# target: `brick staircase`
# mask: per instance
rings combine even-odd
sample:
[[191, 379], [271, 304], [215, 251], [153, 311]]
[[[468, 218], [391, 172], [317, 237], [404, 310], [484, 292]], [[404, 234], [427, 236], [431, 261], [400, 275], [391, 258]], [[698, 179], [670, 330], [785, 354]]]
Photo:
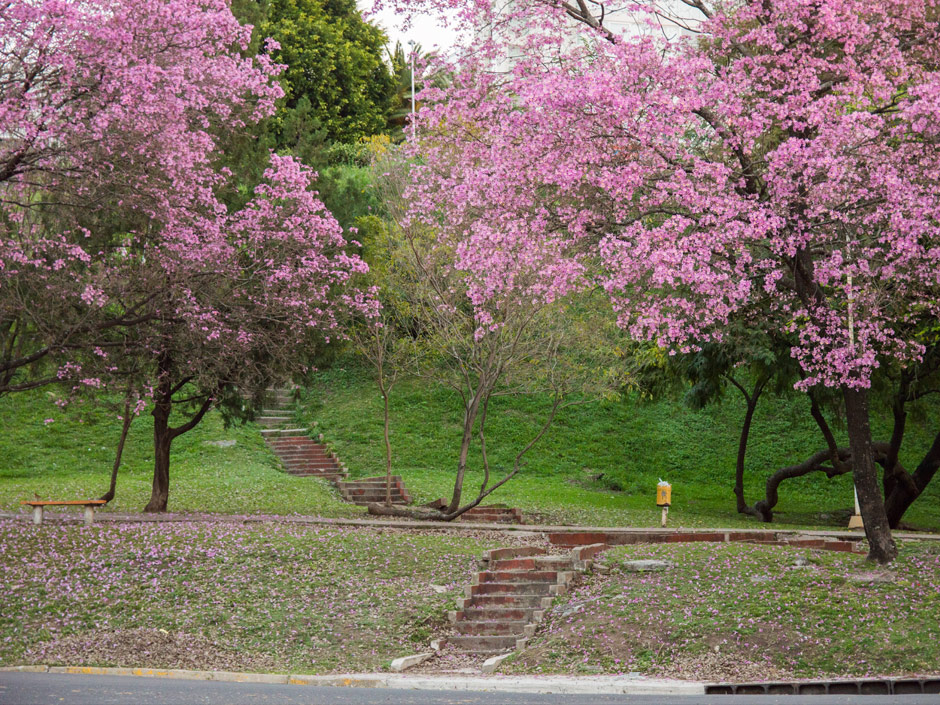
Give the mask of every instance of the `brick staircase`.
[[309, 437], [307, 428], [291, 428], [293, 398], [287, 389], [269, 390], [269, 402], [255, 421], [266, 428], [261, 429], [262, 436], [282, 463], [289, 474], [305, 477], [317, 477], [336, 482], [340, 481], [346, 477], [347, 472], [345, 468], [326, 446]]
[[[386, 476], [378, 476], [352, 481], [336, 481], [336, 485], [345, 500], [358, 505], [365, 505], [371, 503], [384, 503], [386, 499]], [[400, 476], [391, 476], [391, 499], [393, 504], [409, 504], [411, 499]]]
[[463, 513], [457, 520], [473, 521], [477, 522], [522, 524], [524, 523], [521, 511], [517, 508], [513, 508], [497, 506], [478, 506]]
[[[256, 420], [263, 427], [261, 434], [285, 467], [289, 474], [307, 477], [319, 477], [333, 482], [345, 501], [360, 505], [376, 502], [384, 504], [386, 497], [385, 476], [365, 478], [354, 481], [346, 481], [347, 469], [325, 446], [309, 437], [307, 428], [290, 428], [293, 412], [293, 398], [291, 392], [285, 389], [268, 389], [268, 402]], [[411, 500], [400, 476], [392, 476], [392, 504], [409, 504]]]
[[520, 547], [496, 549], [483, 554], [484, 570], [478, 574], [471, 585], [466, 587], [466, 597], [458, 601], [458, 609], [448, 615], [458, 635], [447, 638], [448, 647], [459, 653], [487, 656], [523, 648], [536, 629], [556, 595], [564, 595], [578, 575], [590, 568], [593, 556], [607, 548], [603, 543], [590, 546], [583, 546], [566, 553], [549, 554], [542, 547]]
[[[456, 521], [469, 521], [489, 523], [501, 523], [524, 524], [522, 513], [518, 508], [511, 508], [500, 505], [479, 505], [458, 516]], [[448, 500], [441, 498], [428, 503], [424, 506], [440, 510], [448, 506]]]

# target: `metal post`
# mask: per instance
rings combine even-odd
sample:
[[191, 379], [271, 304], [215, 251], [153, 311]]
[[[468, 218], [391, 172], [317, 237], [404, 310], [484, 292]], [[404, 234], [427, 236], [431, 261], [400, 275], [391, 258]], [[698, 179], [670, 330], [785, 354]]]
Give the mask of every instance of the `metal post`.
[[416, 140], [415, 99], [415, 44], [414, 40], [409, 40], [408, 44], [411, 50], [410, 53], [410, 58], [411, 98], [411, 107], [412, 139]]
[[[854, 356], [855, 351], [854, 318], [854, 309], [853, 278], [851, 274], [847, 274], [847, 281], [848, 286], [847, 299], [848, 333], [849, 336], [850, 352]], [[857, 492], [857, 488], [853, 479], [853, 484], [855, 511], [854, 515], [850, 519], [848, 528], [863, 528], [863, 521], [861, 515]], [[851, 252], [851, 245], [848, 233], [846, 231], [846, 260], [848, 260]]]

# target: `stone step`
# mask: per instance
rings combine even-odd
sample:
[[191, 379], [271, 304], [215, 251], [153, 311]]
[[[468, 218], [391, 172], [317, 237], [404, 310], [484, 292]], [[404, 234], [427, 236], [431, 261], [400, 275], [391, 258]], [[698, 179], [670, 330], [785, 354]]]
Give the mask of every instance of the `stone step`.
[[[384, 503], [387, 497], [385, 493], [374, 495], [350, 495], [343, 496], [346, 500], [356, 504], [363, 505], [375, 503]], [[393, 492], [391, 496], [392, 503], [399, 504], [408, 504], [408, 498], [397, 493]]]
[[478, 594], [466, 599], [462, 608], [466, 611], [466, 607], [481, 608], [499, 607], [504, 608], [525, 608], [544, 609], [543, 599], [550, 605], [552, 598], [546, 595], [534, 594]]
[[[365, 491], [361, 490], [351, 490], [343, 488], [339, 492], [348, 498], [374, 501], [378, 498], [384, 499], [387, 493], [386, 488]], [[394, 497], [407, 498], [407, 494], [402, 492], [399, 488], [394, 486], [391, 489], [391, 495]]]
[[480, 607], [479, 607], [468, 607], [463, 610], [456, 613], [458, 620], [477, 621], [521, 621], [529, 623], [534, 622], [536, 613], [541, 611], [541, 607], [537, 608]]
[[[369, 494], [367, 495], [362, 494], [354, 495], [343, 493], [345, 499], [357, 503], [366, 503], [384, 502], [388, 494], [384, 493]], [[392, 491], [391, 498], [393, 502], [406, 502], [407, 498], [400, 493]]]
[[305, 472], [336, 475], [341, 475], [345, 476], [345, 471], [340, 467], [336, 465], [326, 466], [322, 466], [298, 464], [284, 464], [284, 467], [287, 472], [294, 473]]
[[278, 429], [262, 429], [260, 432], [263, 437], [267, 438], [280, 437], [278, 438], [293, 437], [309, 438], [303, 435], [310, 429], [304, 428], [280, 428]]
[[498, 571], [489, 570], [479, 573], [477, 581], [481, 583], [488, 582], [510, 583], [521, 582], [534, 582], [557, 583], [559, 576], [559, 571], [514, 570], [516, 571], [496, 570]]
[[292, 436], [281, 437], [275, 436], [266, 441], [273, 447], [285, 449], [298, 448], [300, 449], [313, 448], [327, 449], [324, 445], [319, 443], [313, 439], [306, 435], [290, 435]]
[[457, 517], [456, 521], [465, 521], [467, 522], [508, 524], [519, 523], [510, 518], [500, 515], [486, 516], [488, 515], [474, 515], [470, 516], [462, 515]]
[[463, 513], [457, 520], [502, 523], [522, 523], [522, 515], [520, 510], [516, 508], [512, 508], [489, 506], [477, 506]]
[[480, 636], [473, 635], [469, 636], [456, 636], [448, 638], [448, 645], [460, 653], [494, 653], [515, 650], [519, 637], [512, 635]]
[[[348, 500], [352, 503], [358, 506], [366, 506], [370, 504], [385, 504], [386, 502], [385, 496], [381, 498], [363, 500], [363, 499]], [[392, 496], [391, 505], [406, 506], [410, 503], [402, 498], [396, 498]]]
[[506, 635], [529, 636], [534, 632], [534, 627], [530, 629], [527, 621], [519, 620], [514, 621], [460, 621], [455, 626], [456, 631], [460, 634], [465, 635]]
[[329, 464], [334, 464], [339, 465], [338, 460], [334, 457], [322, 455], [301, 455], [285, 453], [275, 453], [284, 462], [306, 463]]
[[491, 571], [524, 571], [528, 570], [537, 571], [567, 571], [572, 570], [573, 562], [571, 558], [567, 557], [532, 557], [528, 558], [520, 558], [502, 559], [490, 562], [488, 569]]
[[[380, 479], [369, 479], [365, 480], [359, 479], [348, 482], [347, 485], [355, 485], [363, 488], [380, 486], [381, 487], [385, 487], [386, 483], [386, 479], [384, 477]], [[391, 476], [391, 484], [394, 485], [401, 482], [401, 477], [397, 476]]]
[[276, 454], [283, 459], [310, 460], [325, 460], [338, 461], [334, 456], [320, 450], [313, 449], [311, 450], [292, 450], [274, 449]]
[[330, 481], [334, 481], [338, 478], [342, 478], [343, 477], [342, 473], [307, 470], [288, 470], [287, 473], [293, 476], [302, 477], [318, 477]]
[[470, 590], [470, 595], [474, 596], [481, 595], [495, 595], [499, 594], [516, 595], [544, 595], [557, 594], [550, 589], [557, 586], [552, 583], [542, 582], [510, 582], [506, 583], [494, 582], [484, 582], [479, 584], [469, 586]]
[[511, 547], [494, 549], [484, 552], [484, 560], [497, 560], [515, 558], [540, 556], [547, 554], [547, 550], [541, 547], [527, 546], [522, 546], [518, 547]]

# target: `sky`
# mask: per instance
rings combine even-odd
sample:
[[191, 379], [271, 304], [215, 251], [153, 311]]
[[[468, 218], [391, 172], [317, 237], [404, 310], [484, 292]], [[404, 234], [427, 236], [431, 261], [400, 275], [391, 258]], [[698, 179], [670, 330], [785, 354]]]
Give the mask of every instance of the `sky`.
[[426, 53], [436, 48], [440, 50], [446, 50], [453, 46], [456, 40], [457, 34], [453, 29], [442, 26], [436, 18], [431, 16], [418, 16], [413, 19], [410, 29], [406, 32], [401, 31], [400, 26], [402, 21], [391, 9], [384, 9], [374, 16], [368, 14], [372, 7], [372, 0], [360, 0], [358, 6], [370, 21], [378, 25], [386, 31], [390, 39], [390, 46], [394, 47], [396, 41], [401, 42], [407, 53], [408, 41], [412, 40], [421, 46], [422, 52]]

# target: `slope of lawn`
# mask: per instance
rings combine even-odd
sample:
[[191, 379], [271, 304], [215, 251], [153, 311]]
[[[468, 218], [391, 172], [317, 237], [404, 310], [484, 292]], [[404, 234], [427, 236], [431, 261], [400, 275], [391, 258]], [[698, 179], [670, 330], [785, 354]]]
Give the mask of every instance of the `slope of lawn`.
[[[59, 409], [48, 391], [40, 391], [16, 394], [0, 399], [0, 509], [20, 509], [20, 501], [40, 496], [47, 499], [83, 499], [99, 497], [107, 490], [116, 446], [122, 427], [115, 410], [99, 406], [75, 405]], [[362, 511], [341, 501], [335, 491], [323, 481], [292, 477], [283, 472], [254, 425], [224, 427], [220, 415], [212, 413], [192, 431], [174, 440], [171, 457], [169, 510], [175, 512], [197, 512], [290, 514], [294, 513], [342, 516], [357, 515]], [[153, 471], [152, 418], [146, 413], [134, 421], [124, 451], [115, 499], [108, 505], [107, 511], [138, 511], [149, 501]], [[236, 441], [234, 446], [221, 447], [212, 444], [218, 441]]]
[[381, 670], [395, 657], [413, 653], [440, 629], [483, 550], [507, 543], [505, 537], [482, 533], [471, 536], [393, 530], [377, 531], [316, 527], [281, 522], [251, 524], [178, 522], [154, 524], [104, 523], [87, 526], [49, 522], [38, 528], [22, 521], [0, 520], [0, 666], [26, 663], [313, 673]]
[[[899, 559], [887, 570], [876, 570], [859, 555], [740, 544], [699, 544], [616, 547], [602, 557], [611, 572], [592, 575], [556, 604], [525, 650], [504, 665], [501, 671], [547, 673], [640, 673], [661, 677], [740, 682], [829, 677], [908, 676], [940, 673], [940, 544], [911, 542], [903, 545]], [[625, 562], [638, 559], [668, 561], [665, 571], [644, 573], [628, 572]]]
[[[531, 521], [595, 525], [655, 526], [660, 518], [653, 502], [656, 482], [662, 477], [673, 484], [672, 526], [757, 526], [755, 520], [736, 514], [731, 493], [738, 429], [743, 410], [737, 396], [729, 395], [725, 403], [695, 412], [676, 402], [597, 402], [563, 409], [547, 434], [526, 457], [522, 472], [485, 501], [521, 507]], [[334, 489], [322, 481], [285, 475], [253, 425], [224, 428], [219, 415], [210, 414], [202, 424], [173, 443], [169, 510], [179, 512], [302, 514], [336, 517], [364, 516], [364, 509], [342, 502]], [[10, 510], [35, 494], [52, 499], [98, 497], [106, 490], [120, 425], [116, 410], [82, 404], [59, 409], [46, 390], [0, 398], [0, 508]], [[393, 472], [401, 475], [419, 503], [450, 496], [460, 432], [460, 404], [453, 392], [418, 381], [402, 381], [392, 396]], [[381, 400], [365, 369], [342, 360], [331, 369], [320, 373], [300, 400], [296, 419], [323, 435], [350, 469], [352, 478], [384, 473]], [[821, 447], [819, 434], [805, 408], [804, 398], [767, 399], [757, 411], [749, 449], [746, 488], [749, 503], [761, 497], [766, 476], [777, 467], [801, 460]], [[818, 474], [781, 484], [776, 521], [782, 526], [843, 527], [853, 504], [850, 476], [829, 480]], [[488, 446], [494, 473], [505, 471], [542, 422], [546, 408], [544, 399], [522, 397], [495, 399], [490, 410]], [[151, 417], [146, 413], [134, 422], [125, 452], [116, 498], [108, 510], [138, 511], [149, 498], [152, 468]], [[901, 461], [913, 469], [940, 421], [937, 407], [910, 421]], [[918, 528], [940, 530], [940, 481], [909, 509], [904, 522]], [[473, 452], [465, 493], [474, 494], [481, 478], [478, 452]], [[875, 416], [875, 437], [887, 437], [888, 418]], [[236, 441], [234, 446], [211, 445], [219, 440]]]
[[[528, 454], [523, 471], [486, 500], [521, 507], [531, 518], [556, 523], [651, 526], [658, 524], [659, 514], [654, 505], [655, 486], [661, 477], [673, 484], [670, 523], [677, 526], [754, 526], [757, 522], [734, 512], [733, 479], [740, 421], [744, 411], [738, 395], [729, 395], [724, 403], [696, 412], [677, 402], [597, 402], [562, 410], [548, 433]], [[419, 502], [450, 496], [461, 430], [460, 400], [452, 391], [422, 382], [400, 382], [391, 395], [393, 472], [402, 475]], [[323, 372], [304, 396], [302, 418], [322, 433], [356, 477], [384, 473], [384, 446], [382, 442], [382, 400], [368, 373], [352, 362]], [[747, 456], [746, 492], [750, 503], [762, 497], [765, 478], [778, 467], [803, 460], [823, 446], [820, 435], [808, 412], [805, 398], [795, 396], [791, 399], [768, 399], [758, 408]], [[829, 480], [819, 473], [781, 484], [777, 522], [810, 526], [845, 526], [853, 501], [850, 475]], [[547, 408], [545, 399], [499, 397], [490, 405], [487, 446], [494, 472], [512, 467], [513, 458], [539, 428]], [[940, 409], [934, 407], [921, 422], [910, 422], [901, 460], [912, 470], [932, 439], [931, 429], [940, 428]], [[940, 530], [940, 482], [935, 482], [907, 513], [905, 523], [922, 528]], [[465, 493], [474, 494], [481, 479], [479, 453], [472, 454]], [[887, 417], [875, 416], [875, 437], [886, 438], [890, 428]]]

